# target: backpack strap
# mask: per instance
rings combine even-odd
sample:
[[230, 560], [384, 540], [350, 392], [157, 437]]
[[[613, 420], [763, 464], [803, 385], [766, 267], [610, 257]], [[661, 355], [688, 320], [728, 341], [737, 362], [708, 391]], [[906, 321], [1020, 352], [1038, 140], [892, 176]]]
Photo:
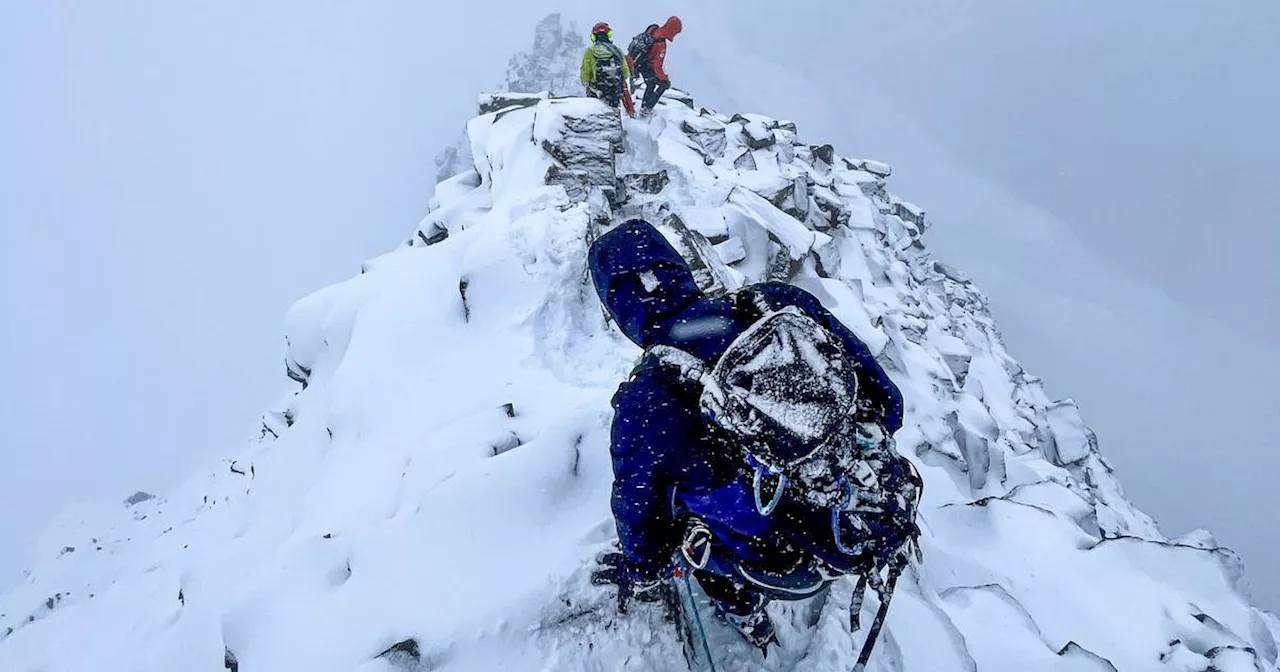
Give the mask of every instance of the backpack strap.
[[684, 386], [690, 389], [700, 390], [704, 384], [703, 379], [710, 369], [706, 362], [688, 352], [669, 345], [656, 345], [649, 348], [646, 352], [646, 356], [652, 357], [662, 370], [670, 375]]

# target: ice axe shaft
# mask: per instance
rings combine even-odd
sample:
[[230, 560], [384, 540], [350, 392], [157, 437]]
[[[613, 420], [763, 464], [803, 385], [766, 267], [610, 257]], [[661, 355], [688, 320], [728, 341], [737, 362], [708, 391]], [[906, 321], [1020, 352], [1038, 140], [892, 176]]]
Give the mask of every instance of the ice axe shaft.
[[889, 577], [884, 590], [880, 595], [881, 603], [854, 668], [852, 672], [864, 672], [884, 623], [895, 587], [902, 569], [896, 564], [890, 570]]

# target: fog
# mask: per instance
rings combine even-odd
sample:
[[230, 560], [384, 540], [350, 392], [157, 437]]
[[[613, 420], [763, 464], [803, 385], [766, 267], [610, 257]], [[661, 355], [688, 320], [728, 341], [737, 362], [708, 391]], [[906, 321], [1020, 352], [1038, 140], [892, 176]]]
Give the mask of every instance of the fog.
[[597, 16], [584, 3], [500, 3], [449, 9], [408, 2], [20, 2], [0, 8], [0, 79], [14, 95], [0, 110], [0, 445], [0, 583], [15, 579], [34, 534], [58, 509], [79, 498], [120, 500], [138, 489], [161, 491], [197, 469], [210, 469], [256, 431], [256, 417], [286, 390], [282, 361], [282, 314], [296, 298], [354, 273], [361, 261], [397, 244], [426, 209], [438, 150], [455, 137], [479, 90], [500, 82], [510, 53], [527, 47], [534, 21], [562, 6], [583, 26], [605, 17], [624, 35], [675, 12], [685, 17], [686, 31], [670, 49], [672, 80], [711, 104], [793, 118], [810, 141], [834, 141], [842, 153], [870, 155], [895, 165], [894, 191], [931, 211], [934, 253], [972, 274], [990, 297], [1011, 351], [1056, 394], [1075, 397], [1133, 498], [1172, 534], [1206, 525], [1243, 554], [1260, 603], [1280, 605], [1280, 580], [1268, 569], [1280, 536], [1254, 521], [1280, 504], [1268, 478], [1280, 465], [1272, 428], [1280, 421], [1269, 387], [1280, 375], [1275, 332], [1280, 275], [1268, 258], [1276, 248], [1280, 142], [1274, 69], [1280, 62], [1280, 11], [1274, 3], [1137, 2], [826, 2], [780, 10], [765, 2], [658, 3]]
[[[1279, 246], [1280, 156], [1280, 91], [1267, 83], [1280, 61], [1280, 6], [1270, 3], [1137, 2], [1027, 3], [1003, 1], [839, 5], [754, 31], [745, 22], [736, 28], [768, 57], [812, 79], [794, 88], [826, 90], [827, 115], [811, 119], [842, 150], [868, 153], [894, 164], [896, 192], [927, 207], [936, 225], [930, 239], [935, 254], [973, 274], [989, 296], [1011, 352], [1056, 395], [1076, 397], [1132, 498], [1172, 535], [1205, 526], [1243, 555], [1256, 598], [1273, 609], [1280, 604], [1280, 578], [1270, 568], [1280, 540], [1274, 526], [1258, 525], [1259, 516], [1280, 506], [1269, 476], [1280, 469], [1275, 431], [1280, 412], [1272, 387], [1280, 372], [1280, 340], [1276, 336], [1280, 271], [1270, 258]], [[850, 27], [850, 38], [838, 44], [816, 39], [798, 51], [766, 36], [790, 33], [788, 26], [825, 21]], [[773, 83], [773, 99], [786, 106], [797, 96]], [[821, 110], [821, 102], [803, 98], [799, 105]]]

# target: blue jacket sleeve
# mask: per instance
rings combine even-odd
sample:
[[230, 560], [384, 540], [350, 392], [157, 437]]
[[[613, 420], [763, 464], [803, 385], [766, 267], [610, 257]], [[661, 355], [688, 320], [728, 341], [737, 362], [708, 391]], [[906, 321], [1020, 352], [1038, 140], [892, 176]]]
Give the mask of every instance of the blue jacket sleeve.
[[825, 308], [815, 296], [798, 287], [781, 283], [765, 283], [761, 288], [770, 302], [778, 306], [795, 305], [811, 315], [841, 339], [857, 363], [860, 394], [868, 399], [877, 418], [890, 434], [897, 432], [903, 425], [903, 400], [899, 388], [893, 383], [865, 344], [847, 327]]
[[645, 370], [643, 363], [638, 373], [620, 387], [613, 400], [615, 412], [611, 436], [611, 449], [614, 474], [612, 509], [616, 520], [621, 550], [632, 569], [649, 577], [656, 577], [667, 565], [674, 545], [673, 516], [671, 499], [678, 461], [688, 448], [687, 443], [699, 437], [699, 417], [697, 408], [678, 398], [653, 368]]

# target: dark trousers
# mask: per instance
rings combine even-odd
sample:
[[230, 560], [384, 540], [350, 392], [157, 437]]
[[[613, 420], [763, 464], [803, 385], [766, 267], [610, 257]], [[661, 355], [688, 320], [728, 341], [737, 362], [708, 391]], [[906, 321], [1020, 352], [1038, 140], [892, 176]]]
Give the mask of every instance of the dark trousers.
[[738, 616], [746, 616], [760, 609], [768, 600], [762, 595], [743, 587], [736, 586], [732, 580], [703, 570], [694, 570], [693, 575], [705, 594], [716, 603], [718, 608], [724, 612]]
[[650, 70], [640, 72], [645, 82], [646, 88], [642, 103], [642, 109], [647, 110], [651, 110], [655, 107], [662, 95], [670, 86], [669, 80], [659, 80], [656, 73]]
[[622, 94], [621, 90], [610, 91], [591, 90], [587, 95], [597, 98], [601, 100], [611, 107], [616, 108], [621, 104]]

